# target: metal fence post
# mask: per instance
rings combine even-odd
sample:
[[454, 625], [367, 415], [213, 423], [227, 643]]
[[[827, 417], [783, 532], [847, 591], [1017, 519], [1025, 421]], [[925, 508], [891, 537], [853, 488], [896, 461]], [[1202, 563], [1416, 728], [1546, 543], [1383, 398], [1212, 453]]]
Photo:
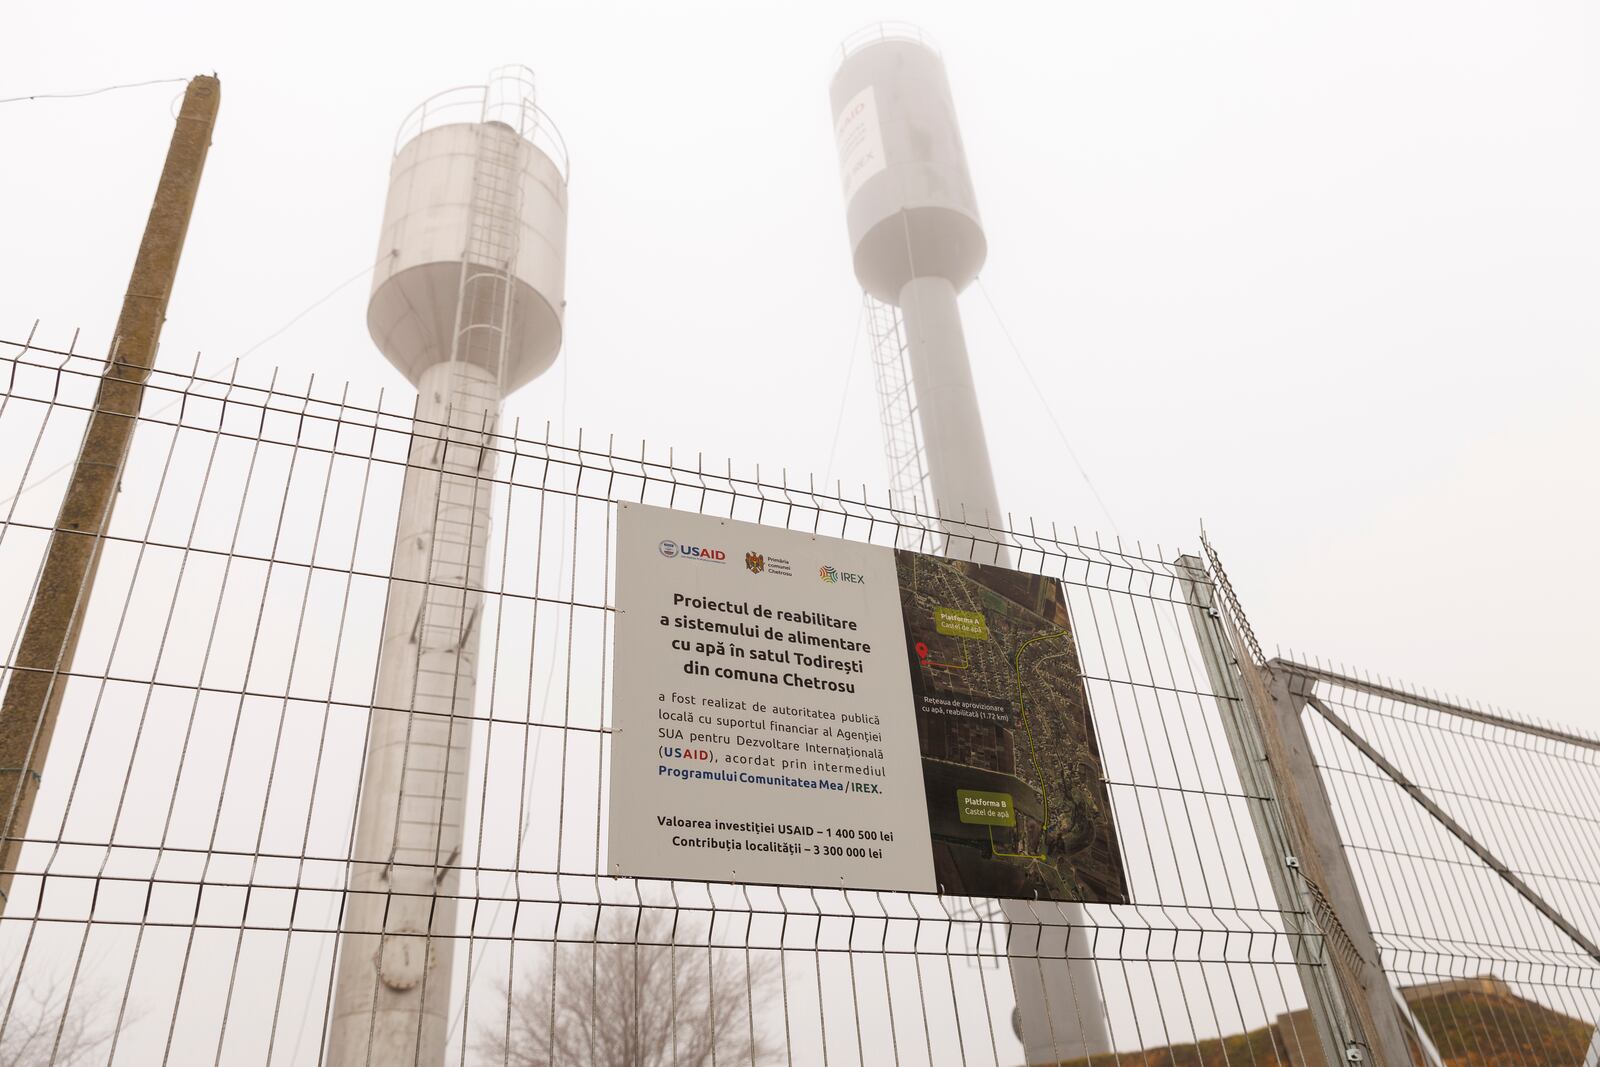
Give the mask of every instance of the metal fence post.
[[1370, 1057], [1381, 1067], [1408, 1067], [1411, 1059], [1351, 873], [1298, 716], [1305, 700], [1291, 696], [1283, 679], [1267, 679], [1236, 653], [1204, 566], [1197, 556], [1180, 556], [1176, 562], [1212, 691], [1217, 695], [1224, 729], [1245, 792], [1252, 797], [1250, 812], [1318, 1034], [1325, 1063], [1357, 1062]]

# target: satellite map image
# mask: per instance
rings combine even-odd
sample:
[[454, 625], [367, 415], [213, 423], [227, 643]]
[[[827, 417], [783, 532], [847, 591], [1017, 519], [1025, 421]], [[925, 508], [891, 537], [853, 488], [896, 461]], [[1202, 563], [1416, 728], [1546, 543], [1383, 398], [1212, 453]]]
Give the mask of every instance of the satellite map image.
[[1121, 903], [1128, 899], [1124, 872], [1062, 585], [1055, 579], [969, 562], [897, 550], [896, 562], [910, 661], [937, 879], [942, 892], [961, 895]]

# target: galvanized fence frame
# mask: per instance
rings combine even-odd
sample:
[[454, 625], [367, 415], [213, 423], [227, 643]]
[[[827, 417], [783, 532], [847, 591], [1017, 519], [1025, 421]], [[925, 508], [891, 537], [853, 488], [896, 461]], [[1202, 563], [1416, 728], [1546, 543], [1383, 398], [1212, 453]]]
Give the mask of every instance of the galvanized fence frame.
[[1208, 543], [1206, 552], [1243, 654], [1239, 670], [1252, 680], [1254, 703], [1283, 741], [1278, 770], [1280, 787], [1310, 818], [1302, 824], [1300, 851], [1317, 857], [1317, 874], [1307, 876], [1336, 954], [1346, 1001], [1363, 1016], [1354, 1031], [1366, 1031], [1380, 1061], [1409, 1060], [1431, 1067], [1444, 1063], [1485, 1062], [1532, 1067], [1583, 1060], [1600, 1029], [1600, 824], [1586, 809], [1585, 797], [1600, 796], [1600, 738], [1302, 657], [1267, 656], [1249, 627], [1217, 555]]
[[[512, 431], [494, 436], [496, 517], [483, 626], [486, 666], [474, 759], [474, 842], [459, 864], [462, 928], [448, 947], [458, 960], [451, 1062], [562, 1062], [567, 1043], [641, 1062], [1018, 1063], [1007, 963], [1091, 960], [1099, 989], [1075, 990], [1071, 1011], [1102, 1014], [1115, 1051], [1060, 1045], [1057, 1057], [1277, 1064], [1308, 1062], [1301, 1032], [1273, 1024], [1308, 1003], [1319, 1021], [1319, 1056], [1368, 1047], [1362, 1017], [1339, 980], [1345, 941], [1317, 884], [1295, 876], [1295, 817], [1283, 807], [1250, 639], [1218, 566], [1024, 524], [989, 531], [971, 550], [1064, 582], [1134, 894], [1129, 905], [1087, 905], [1080, 924], [1036, 903], [1037, 924], [1004, 921], [991, 903], [942, 896], [620, 879], [604, 876], [615, 505], [630, 500], [873, 543], [933, 546], [939, 518], [798, 479], [577, 442], [554, 442]], [[227, 379], [157, 370], [150, 377], [78, 657], [52, 670], [64, 708], [35, 816], [25, 831], [0, 930], [0, 1029], [49, 1044], [47, 1061], [320, 1063], [354, 807], [399, 484], [413, 439], [441, 432], [413, 418], [409, 400], [354, 398], [349, 391], [250, 379], [237, 371]], [[16, 634], [60, 494], [49, 474], [74, 454], [104, 361], [28, 343], [5, 346], [0, 399], [0, 562], [13, 577], [0, 596], [6, 683], [16, 672]], [[646, 1031], [645, 992], [669, 1006], [654, 1022], [671, 1055], [607, 1051], [607, 1042]], [[617, 973], [635, 988], [619, 1002]]]
[[[1272, 669], [1289, 678], [1293, 701], [1300, 704], [1319, 777], [1337, 817], [1342, 848], [1356, 879], [1399, 1010], [1431, 1033], [1441, 1059], [1499, 1053], [1506, 1063], [1580, 1062], [1600, 1017], [1600, 827], [1592, 801], [1600, 795], [1600, 740], [1396, 683], [1280, 657]], [[1429, 999], [1420, 995], [1430, 988], [1446, 991]]]

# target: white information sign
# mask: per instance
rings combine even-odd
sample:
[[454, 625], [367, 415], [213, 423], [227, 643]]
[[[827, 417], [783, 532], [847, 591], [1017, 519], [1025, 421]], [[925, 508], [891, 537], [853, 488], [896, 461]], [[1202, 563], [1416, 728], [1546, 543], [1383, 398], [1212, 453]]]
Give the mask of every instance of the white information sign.
[[844, 198], [847, 204], [863, 183], [886, 167], [882, 132], [876, 108], [874, 88], [869, 85], [851, 99], [842, 110], [836, 122], [836, 137]]
[[624, 502], [618, 522], [616, 651], [609, 848], [609, 870], [622, 875], [931, 892], [936, 885], [911, 678], [893, 549]]
[[1126, 901], [1127, 884], [1063, 584], [1050, 576], [672, 510], [621, 503], [619, 516], [608, 870], [623, 876], [947, 893], [1020, 899]]

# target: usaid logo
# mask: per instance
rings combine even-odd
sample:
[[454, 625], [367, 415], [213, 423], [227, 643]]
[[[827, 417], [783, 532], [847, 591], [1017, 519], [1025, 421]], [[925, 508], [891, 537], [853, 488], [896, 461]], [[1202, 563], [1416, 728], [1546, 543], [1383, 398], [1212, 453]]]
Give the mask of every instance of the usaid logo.
[[669, 558], [684, 557], [719, 563], [726, 562], [726, 553], [722, 550], [708, 547], [687, 545], [670, 540], [664, 540], [658, 543], [658, 550], [662, 556]]

